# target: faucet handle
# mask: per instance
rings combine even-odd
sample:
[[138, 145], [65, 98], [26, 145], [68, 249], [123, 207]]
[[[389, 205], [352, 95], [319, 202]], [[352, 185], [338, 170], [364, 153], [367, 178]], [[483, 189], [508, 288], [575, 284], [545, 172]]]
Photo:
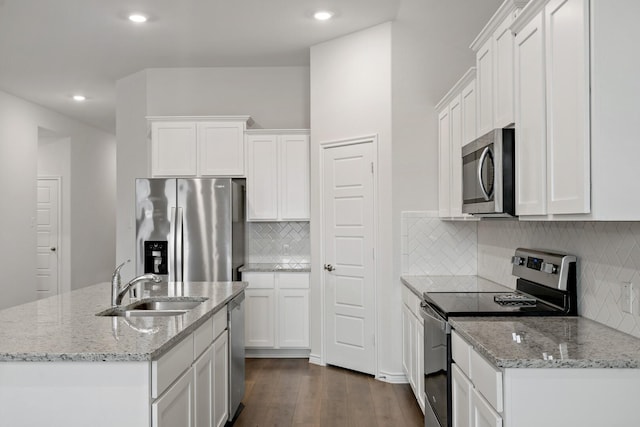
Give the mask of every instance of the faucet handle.
[[121, 280], [120, 271], [122, 267], [131, 261], [132, 260], [128, 259], [116, 267], [113, 273], [112, 278], [112, 284], [117, 284], [118, 286], [121, 284]]

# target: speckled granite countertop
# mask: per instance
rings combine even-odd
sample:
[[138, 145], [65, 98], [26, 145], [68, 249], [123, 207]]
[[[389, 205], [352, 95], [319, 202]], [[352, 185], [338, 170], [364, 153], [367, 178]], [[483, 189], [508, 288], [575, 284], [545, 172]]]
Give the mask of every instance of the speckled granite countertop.
[[640, 368], [640, 340], [634, 337], [582, 317], [488, 317], [484, 318], [472, 317], [450, 318], [448, 323], [481, 354], [499, 368]]
[[254, 263], [252, 264], [246, 264], [238, 270], [241, 272], [310, 272], [310, 264], [286, 263]]
[[421, 298], [424, 292], [511, 292], [513, 290], [502, 285], [477, 276], [401, 276], [401, 281], [414, 293]]
[[152, 290], [145, 293], [143, 297], [178, 296], [197, 296], [209, 298], [204, 302], [184, 315], [155, 317], [102, 317], [94, 315], [110, 307], [110, 284], [99, 284], [57, 296], [13, 307], [0, 311], [0, 362], [13, 361], [146, 361], [156, 359], [196, 329], [235, 296], [243, 292], [247, 285], [243, 282], [186, 282], [188, 283], [154, 285]]

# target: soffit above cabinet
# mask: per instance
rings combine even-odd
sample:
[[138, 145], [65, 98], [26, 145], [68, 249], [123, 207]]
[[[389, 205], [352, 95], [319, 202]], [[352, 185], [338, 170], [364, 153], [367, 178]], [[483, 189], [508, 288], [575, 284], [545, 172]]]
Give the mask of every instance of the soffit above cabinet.
[[462, 76], [447, 93], [438, 103], [435, 108], [436, 111], [439, 111], [446, 106], [451, 103], [454, 98], [460, 94], [465, 87], [475, 79], [476, 75], [476, 67], [472, 67]]

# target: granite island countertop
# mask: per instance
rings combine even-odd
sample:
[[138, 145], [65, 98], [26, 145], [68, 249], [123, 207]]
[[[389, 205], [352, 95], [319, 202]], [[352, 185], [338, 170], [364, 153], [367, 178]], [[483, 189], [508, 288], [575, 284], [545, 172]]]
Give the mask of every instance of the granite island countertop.
[[249, 263], [239, 268], [239, 272], [310, 272], [310, 264], [304, 263]]
[[501, 368], [640, 368], [640, 339], [634, 337], [591, 320], [580, 317], [450, 317], [449, 322], [454, 330], [471, 344], [475, 350], [496, 366]]
[[[247, 287], [246, 282], [186, 282], [176, 283], [146, 284], [145, 297], [207, 297], [206, 301], [183, 315], [147, 317], [102, 317], [95, 314], [110, 307], [110, 285], [106, 283], [95, 285], [44, 299], [0, 310], [0, 362], [19, 361], [142, 361], [155, 360], [195, 330]], [[123, 302], [128, 305], [128, 296]]]
[[424, 292], [513, 292], [513, 290], [500, 284], [478, 276], [417, 276], [403, 275], [401, 278], [402, 283], [415, 294], [422, 299]]

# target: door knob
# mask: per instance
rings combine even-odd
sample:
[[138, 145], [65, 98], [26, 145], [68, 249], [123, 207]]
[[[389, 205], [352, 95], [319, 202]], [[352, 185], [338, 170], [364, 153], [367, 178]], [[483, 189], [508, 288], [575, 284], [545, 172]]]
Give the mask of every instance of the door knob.
[[335, 269], [335, 267], [333, 265], [329, 264], [325, 264], [324, 267], [325, 270], [330, 271], [334, 271]]
[[56, 247], [52, 247], [49, 249], [53, 252], [57, 251], [56, 250]]

